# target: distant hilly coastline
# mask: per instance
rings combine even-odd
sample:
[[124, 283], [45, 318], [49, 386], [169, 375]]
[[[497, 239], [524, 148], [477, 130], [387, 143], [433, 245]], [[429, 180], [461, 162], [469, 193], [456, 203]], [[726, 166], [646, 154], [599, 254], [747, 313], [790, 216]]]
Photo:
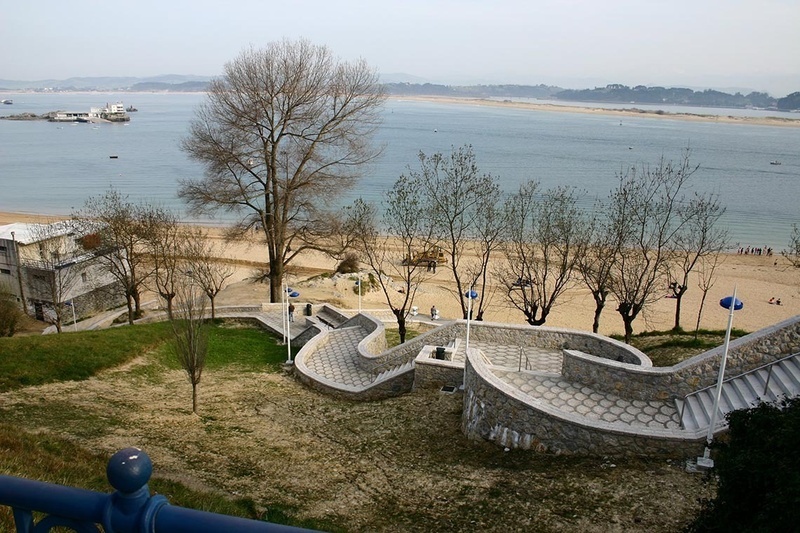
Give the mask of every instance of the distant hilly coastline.
[[[402, 82], [396, 81], [385, 83], [388, 93], [395, 96], [434, 96], [456, 98], [529, 98], [587, 102], [637, 104], [674, 105], [737, 108], [772, 109], [782, 111], [800, 111], [800, 90], [779, 99], [763, 92], [753, 91], [747, 94], [736, 92], [732, 94], [712, 89], [698, 90], [676, 87], [649, 87], [641, 85], [632, 87], [619, 84], [577, 90], [548, 85], [517, 85], [513, 84], [457, 86], [419, 82]], [[78, 77], [61, 80], [52, 79], [32, 81], [0, 80], [0, 91], [64, 92], [87, 91], [148, 92], [205, 92], [211, 77], [205, 76], [179, 75], [164, 75], [145, 78], [129, 77]]]

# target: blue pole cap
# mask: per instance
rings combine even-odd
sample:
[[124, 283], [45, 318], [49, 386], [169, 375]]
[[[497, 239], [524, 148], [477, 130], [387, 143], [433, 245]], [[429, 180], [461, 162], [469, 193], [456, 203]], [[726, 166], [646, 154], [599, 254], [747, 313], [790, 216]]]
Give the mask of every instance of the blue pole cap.
[[474, 299], [478, 297], [478, 293], [477, 292], [473, 290], [469, 290], [464, 293], [465, 296], [470, 299]]
[[300, 296], [300, 293], [295, 291], [292, 292], [288, 295], [293, 298]]
[[720, 302], [720, 306], [727, 309], [731, 309], [732, 304], [733, 306], [733, 310], [737, 311], [742, 309], [744, 305], [742, 301], [732, 296], [728, 296], [721, 299]]

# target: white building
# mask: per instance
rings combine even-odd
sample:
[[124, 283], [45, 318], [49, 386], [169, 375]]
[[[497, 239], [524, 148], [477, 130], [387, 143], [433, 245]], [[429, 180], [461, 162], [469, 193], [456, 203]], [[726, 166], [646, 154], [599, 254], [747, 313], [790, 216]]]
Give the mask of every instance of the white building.
[[118, 303], [117, 291], [112, 291], [116, 281], [100, 261], [96, 252], [100, 240], [91, 235], [79, 235], [67, 221], [48, 224], [17, 223], [0, 226], [0, 284], [15, 297], [28, 314], [40, 320], [54, 322], [57, 308], [60, 313], [66, 305], [71, 308], [67, 316], [71, 321], [73, 309], [77, 317], [84, 316]]

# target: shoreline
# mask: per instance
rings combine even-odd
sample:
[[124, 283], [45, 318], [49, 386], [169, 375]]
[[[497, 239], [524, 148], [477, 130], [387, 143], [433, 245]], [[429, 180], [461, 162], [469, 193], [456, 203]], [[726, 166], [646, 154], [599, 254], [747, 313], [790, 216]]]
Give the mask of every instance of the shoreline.
[[[654, 111], [640, 109], [635, 107], [620, 109], [615, 109], [599, 107], [587, 107], [572, 105], [567, 102], [563, 105], [505, 100], [494, 100], [486, 98], [458, 97], [420, 96], [390, 96], [389, 99], [416, 101], [443, 104], [481, 106], [548, 112], [590, 114], [623, 117], [636, 117], [722, 123], [788, 127], [800, 127], [800, 119], [773, 116], [767, 117], [742, 117], [730, 115], [700, 114], [664, 111], [660, 110]], [[724, 109], [722, 108], [708, 108], [712, 109]]]
[[[736, 313], [734, 326], [752, 332], [775, 324], [800, 314], [800, 269], [792, 268], [782, 256], [739, 255], [734, 249], [725, 254], [714, 285], [709, 292], [703, 307], [701, 328], [725, 330], [728, 314], [716, 304], [737, 286], [737, 295], [745, 304], [745, 308]], [[338, 262], [323, 254], [309, 251], [298, 257], [287, 270], [287, 281], [297, 287], [301, 294], [300, 304], [325, 302], [347, 309], [358, 309], [359, 301], [349, 276], [319, 276], [334, 271]], [[239, 305], [258, 304], [269, 301], [269, 284], [253, 282], [253, 278], [266, 264], [266, 251], [256, 240], [230, 242], [224, 260], [235, 267], [235, 273], [217, 299], [217, 305]], [[593, 298], [586, 288], [577, 282], [558, 302], [549, 316], [545, 326], [591, 331], [594, 308]], [[460, 317], [460, 309], [448, 269], [443, 268], [423, 283], [412, 304], [424, 315], [433, 304], [439, 309], [443, 322]], [[672, 329], [675, 305], [664, 286], [663, 296], [634, 323], [634, 332]], [[524, 316], [511, 307], [496, 287], [486, 314], [486, 321], [524, 325]], [[682, 326], [688, 331], [693, 331], [702, 296], [697, 286], [695, 273], [683, 301]], [[622, 334], [622, 324], [613, 301], [609, 301], [601, 320], [600, 335]], [[46, 222], [69, 217], [0, 212], [0, 225], [16, 222]], [[374, 291], [362, 295], [364, 310], [388, 308], [381, 292]], [[183, 223], [206, 228], [213, 240], [226, 241], [223, 225], [210, 227], [199, 224]], [[770, 298], [781, 298], [782, 305], [769, 304]]]

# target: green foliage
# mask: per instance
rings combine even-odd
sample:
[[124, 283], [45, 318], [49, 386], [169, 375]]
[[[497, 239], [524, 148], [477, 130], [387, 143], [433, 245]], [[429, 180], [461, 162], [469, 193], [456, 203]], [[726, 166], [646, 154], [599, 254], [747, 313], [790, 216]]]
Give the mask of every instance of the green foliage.
[[71, 381], [87, 379], [101, 370], [120, 365], [165, 342], [169, 337], [169, 324], [160, 323], [72, 333], [66, 332], [59, 335], [47, 335], [31, 337], [0, 338], [0, 391], [6, 391], [32, 385], [37, 385], [59, 381]]
[[350, 252], [346, 254], [344, 259], [340, 262], [336, 268], [336, 273], [354, 273], [359, 271], [360, 262], [357, 254]]
[[688, 530], [696, 532], [751, 531], [796, 531], [800, 520], [800, 458], [796, 448], [800, 440], [800, 397], [784, 401], [780, 406], [763, 404], [750, 409], [733, 411], [727, 415], [730, 429], [727, 442], [715, 443], [716, 453], [714, 473], [718, 476], [717, 498], [705, 501], [700, 514]]
[[23, 315], [22, 311], [17, 304], [13, 295], [7, 287], [0, 285], [0, 337], [9, 337], [13, 336], [17, 329], [19, 323], [22, 319]]
[[[181, 368], [168, 346], [173, 333], [168, 322], [113, 328], [104, 330], [31, 337], [0, 338], [0, 392], [58, 381], [70, 381], [87, 379], [102, 370], [120, 365], [153, 350], [157, 363], [173, 370]], [[209, 353], [205, 368], [214, 369], [235, 363], [248, 371], [276, 371], [287, 358], [285, 347], [277, 345], [273, 337], [262, 330], [250, 328], [233, 328], [220, 323], [209, 328]]]

